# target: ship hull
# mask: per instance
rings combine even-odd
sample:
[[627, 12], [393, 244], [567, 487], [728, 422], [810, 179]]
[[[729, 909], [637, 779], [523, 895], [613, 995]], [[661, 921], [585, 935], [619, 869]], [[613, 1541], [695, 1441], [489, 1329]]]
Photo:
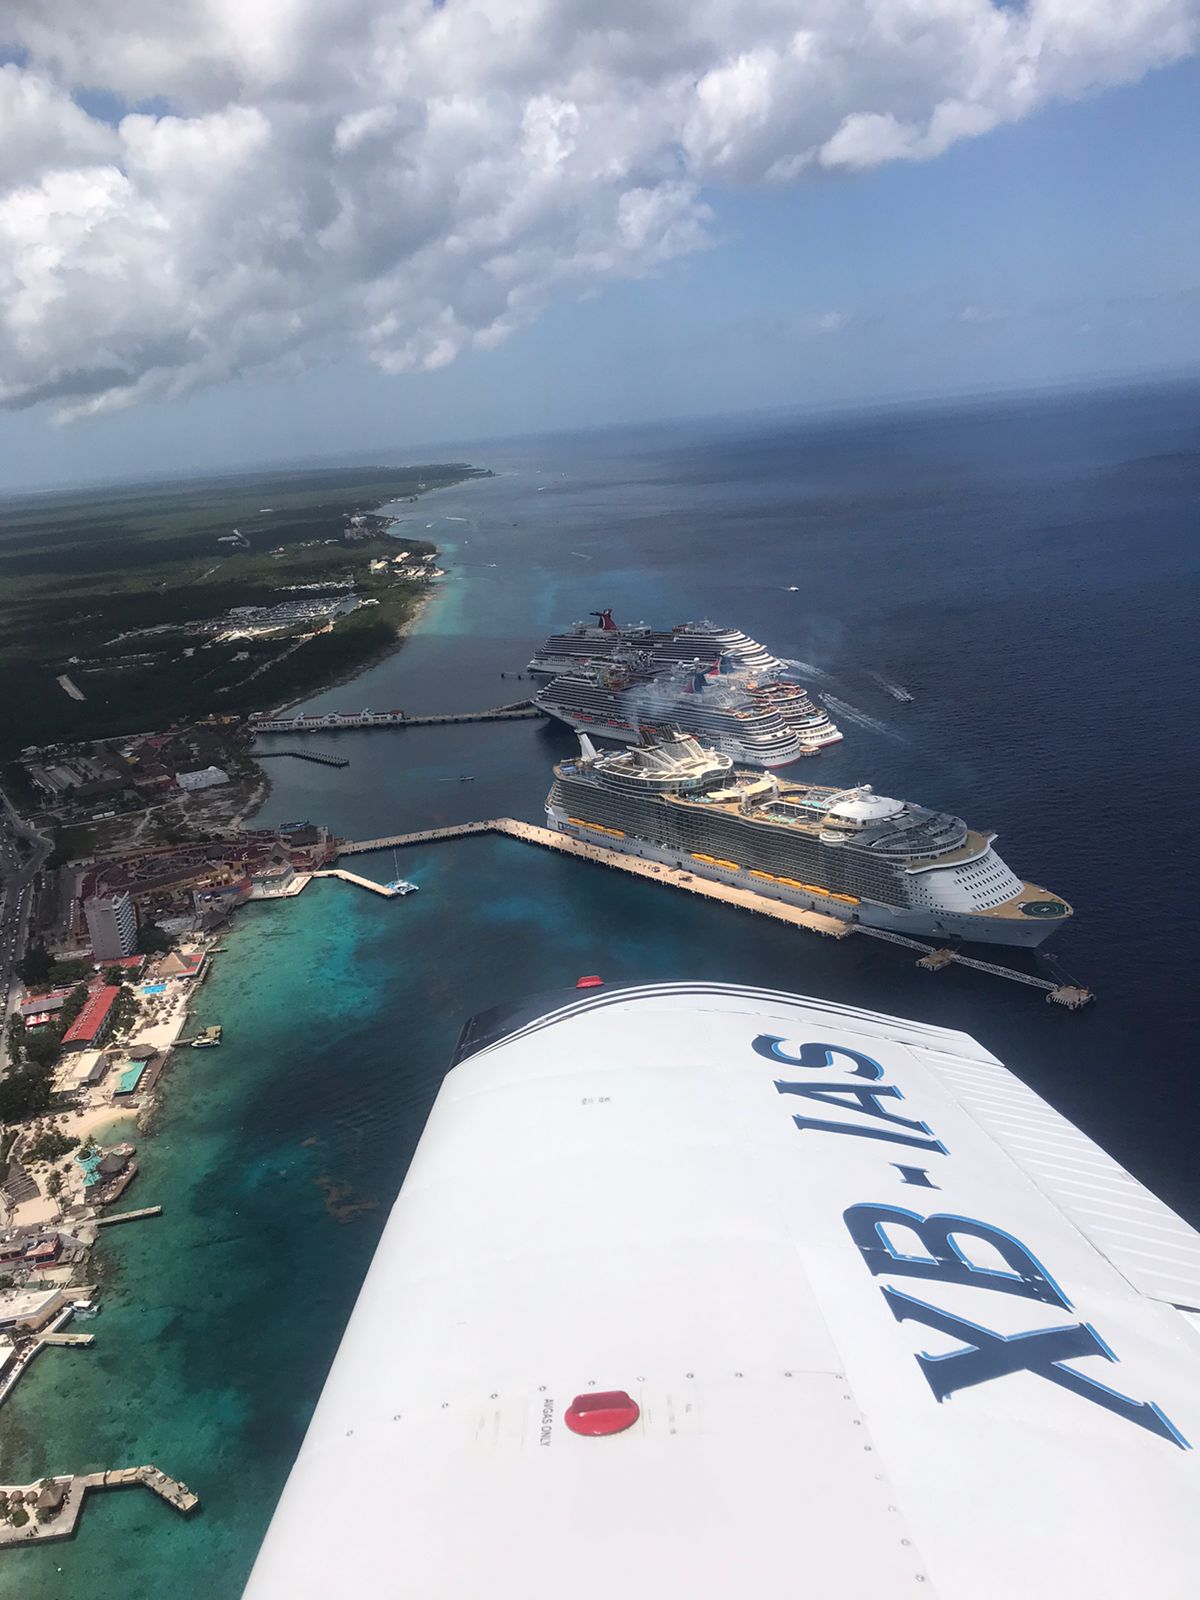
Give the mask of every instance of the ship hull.
[[943, 943], [951, 940], [1033, 950], [1045, 942], [1067, 919], [1018, 919], [945, 911], [932, 912], [914, 908], [895, 907], [864, 899], [852, 908], [833, 897], [802, 894], [753, 876], [750, 872], [722, 870], [697, 859], [689, 852], [638, 840], [621, 841], [609, 833], [573, 826], [557, 808], [547, 807], [548, 826], [571, 837], [678, 869], [700, 878], [730, 884], [757, 895], [869, 927]]

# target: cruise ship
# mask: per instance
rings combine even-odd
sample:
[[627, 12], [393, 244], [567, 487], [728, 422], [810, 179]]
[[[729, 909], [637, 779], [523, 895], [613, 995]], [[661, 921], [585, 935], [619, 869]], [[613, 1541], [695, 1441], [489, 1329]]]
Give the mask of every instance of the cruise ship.
[[875, 793], [869, 785], [840, 789], [780, 780], [770, 773], [737, 771], [731, 758], [680, 731], [627, 749], [600, 752], [582, 735], [582, 756], [557, 765], [546, 807], [550, 827], [575, 837], [626, 851], [782, 901], [894, 932], [1029, 948], [1040, 945], [1070, 917], [1072, 908], [1047, 890], [1017, 878], [992, 847], [995, 834], [971, 829], [960, 818]]
[[736, 666], [729, 656], [719, 655], [706, 666], [658, 667], [648, 653], [626, 648], [607, 662], [589, 662], [560, 673], [539, 689], [533, 703], [576, 730], [623, 743], [637, 743], [647, 731], [677, 728], [700, 734], [727, 757], [758, 767], [778, 767], [818, 752], [843, 738], [839, 729], [799, 684], [784, 682], [768, 670], [752, 671]]
[[549, 678], [588, 663], [605, 662], [629, 647], [646, 655], [655, 669], [710, 662], [722, 656], [731, 666], [763, 673], [774, 673], [786, 665], [768, 652], [765, 647], [739, 630], [727, 628], [708, 621], [682, 623], [665, 630], [655, 630], [644, 623], [616, 624], [610, 608], [592, 613], [592, 621], [579, 621], [567, 632], [550, 636], [537, 650], [525, 669], [537, 678]]
[[[245, 1600], [565, 1600], [791, 1600], [806, 1593], [832, 1600], [1194, 1600], [1200, 1479], [1200, 1234], [966, 1032], [760, 987], [699, 981], [613, 986], [589, 984], [502, 1005], [466, 1023], [245, 1589]], [[294, 1409], [308, 1410], [307, 1372], [301, 1372]]]

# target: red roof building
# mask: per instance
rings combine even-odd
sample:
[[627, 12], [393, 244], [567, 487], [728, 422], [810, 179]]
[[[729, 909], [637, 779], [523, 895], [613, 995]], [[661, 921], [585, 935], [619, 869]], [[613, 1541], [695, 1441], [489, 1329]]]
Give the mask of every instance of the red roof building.
[[90, 1048], [99, 1043], [108, 1024], [113, 1005], [120, 992], [118, 986], [102, 985], [93, 989], [79, 1014], [63, 1035], [62, 1044], [63, 1049]]

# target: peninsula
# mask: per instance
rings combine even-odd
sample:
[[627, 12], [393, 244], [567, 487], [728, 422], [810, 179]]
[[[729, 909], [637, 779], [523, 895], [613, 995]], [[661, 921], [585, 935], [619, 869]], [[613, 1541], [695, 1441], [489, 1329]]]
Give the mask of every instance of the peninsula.
[[18, 498], [6, 501], [0, 541], [0, 668], [7, 690], [0, 759], [9, 760], [23, 749], [118, 736], [206, 717], [238, 717], [252, 710], [302, 699], [392, 650], [436, 574], [434, 545], [409, 535], [405, 518], [381, 515], [379, 507], [483, 474], [462, 462], [447, 464], [289, 472]]

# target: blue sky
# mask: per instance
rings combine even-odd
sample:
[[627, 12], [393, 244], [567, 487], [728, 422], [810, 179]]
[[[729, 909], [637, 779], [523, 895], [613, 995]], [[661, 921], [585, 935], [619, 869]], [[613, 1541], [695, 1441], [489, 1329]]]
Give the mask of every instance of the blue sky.
[[254, 371], [183, 395], [56, 426], [47, 404], [0, 413], [0, 487], [305, 459], [319, 460], [370, 450], [395, 459], [430, 442], [776, 406], [833, 406], [893, 398], [1133, 378], [1200, 365], [1200, 64], [1192, 59], [1074, 103], [1057, 103], [922, 162], [895, 161], [865, 172], [830, 172], [787, 185], [705, 186], [714, 244], [667, 261], [650, 276], [553, 296], [540, 317], [491, 350], [468, 348], [440, 370], [386, 375], [364, 358], [326, 355], [284, 379]]

